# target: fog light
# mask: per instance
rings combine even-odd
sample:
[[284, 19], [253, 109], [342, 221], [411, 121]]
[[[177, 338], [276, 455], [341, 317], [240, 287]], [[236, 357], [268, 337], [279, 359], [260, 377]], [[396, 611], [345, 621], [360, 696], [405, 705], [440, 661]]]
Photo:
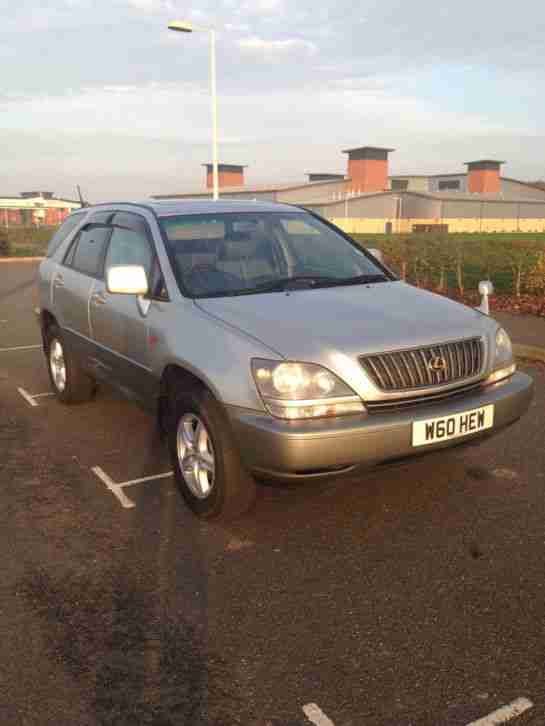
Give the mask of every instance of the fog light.
[[334, 403], [323, 402], [313, 405], [285, 405], [284, 402], [266, 400], [266, 406], [270, 413], [276, 417], [291, 420], [299, 419], [319, 418], [352, 414], [361, 413], [365, 412], [364, 404], [360, 401], [350, 401]]
[[515, 373], [516, 369], [516, 365], [515, 363], [505, 368], [497, 370], [488, 377], [485, 382], [485, 385], [493, 384], [505, 379], [511, 376]]

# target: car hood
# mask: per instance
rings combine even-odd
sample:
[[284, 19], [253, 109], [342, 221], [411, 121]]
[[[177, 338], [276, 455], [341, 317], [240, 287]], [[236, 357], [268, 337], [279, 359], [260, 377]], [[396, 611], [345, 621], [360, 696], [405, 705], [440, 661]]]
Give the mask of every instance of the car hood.
[[492, 329], [490, 319], [475, 310], [438, 295], [414, 287], [399, 281], [375, 284], [301, 290], [222, 298], [199, 299], [197, 304], [208, 313], [252, 336], [288, 359], [313, 362], [331, 365], [331, 360], [335, 355], [352, 356], [440, 343], [485, 334]]

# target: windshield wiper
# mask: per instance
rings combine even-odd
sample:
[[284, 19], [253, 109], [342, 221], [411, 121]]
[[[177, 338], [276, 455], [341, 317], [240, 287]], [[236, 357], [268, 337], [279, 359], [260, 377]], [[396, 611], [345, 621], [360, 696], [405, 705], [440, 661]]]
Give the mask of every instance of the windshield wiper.
[[337, 278], [329, 276], [312, 275], [307, 274], [288, 277], [280, 278], [259, 284], [253, 288], [247, 290], [248, 293], [259, 292], [266, 292], [283, 291], [293, 289], [303, 289], [315, 287], [324, 284], [333, 283]]
[[198, 297], [224, 297], [239, 296], [257, 294], [265, 292], [278, 292], [301, 289], [313, 289], [323, 287], [328, 287], [361, 284], [368, 284], [388, 281], [388, 278], [382, 274], [366, 274], [353, 277], [341, 278], [330, 276], [313, 275], [307, 274], [281, 278], [262, 283], [252, 288], [244, 288], [232, 290], [226, 290], [200, 294]]
[[320, 283], [316, 286], [339, 286], [363, 284], [370, 284], [383, 282], [387, 282], [388, 278], [384, 274], [380, 273], [381, 274], [364, 274], [352, 277], [344, 278], [332, 278], [329, 280]]

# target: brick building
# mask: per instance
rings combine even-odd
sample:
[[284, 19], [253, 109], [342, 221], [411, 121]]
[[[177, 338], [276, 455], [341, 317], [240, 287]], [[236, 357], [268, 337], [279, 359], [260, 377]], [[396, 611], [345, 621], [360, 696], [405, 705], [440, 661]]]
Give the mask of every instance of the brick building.
[[[220, 165], [220, 170], [236, 169], [236, 174], [219, 175], [219, 184], [222, 197], [236, 199], [252, 199], [282, 202], [306, 207], [329, 219], [350, 233], [408, 232], [434, 229], [453, 232], [545, 232], [545, 189], [543, 185], [529, 183], [505, 176], [501, 172], [503, 161], [488, 159], [465, 162], [466, 169], [454, 173], [423, 175], [392, 175], [389, 169], [389, 157], [394, 149], [372, 146], [360, 146], [342, 152], [348, 155], [345, 174], [324, 172], [307, 173], [308, 182], [252, 186], [245, 183], [243, 166]], [[207, 164], [207, 189], [201, 188], [189, 193], [155, 195], [156, 199], [175, 199], [211, 197], [210, 184], [210, 166]]]
[[70, 213], [81, 206], [78, 201], [56, 198], [52, 192], [42, 191], [22, 192], [18, 197], [0, 197], [0, 226], [4, 227], [21, 226], [58, 226], [66, 217]]

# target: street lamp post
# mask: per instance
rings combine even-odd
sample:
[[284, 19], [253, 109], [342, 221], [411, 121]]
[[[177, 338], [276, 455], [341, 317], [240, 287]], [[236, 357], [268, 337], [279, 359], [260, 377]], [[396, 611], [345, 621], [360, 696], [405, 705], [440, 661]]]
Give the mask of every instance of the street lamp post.
[[174, 21], [168, 24], [168, 28], [173, 31], [189, 33], [196, 31], [204, 31], [209, 33], [210, 39], [210, 83], [212, 110], [212, 155], [213, 177], [213, 200], [219, 200], [218, 155], [218, 123], [217, 100], [216, 77], [216, 31], [212, 29], [198, 27], [188, 22], [180, 21]]

